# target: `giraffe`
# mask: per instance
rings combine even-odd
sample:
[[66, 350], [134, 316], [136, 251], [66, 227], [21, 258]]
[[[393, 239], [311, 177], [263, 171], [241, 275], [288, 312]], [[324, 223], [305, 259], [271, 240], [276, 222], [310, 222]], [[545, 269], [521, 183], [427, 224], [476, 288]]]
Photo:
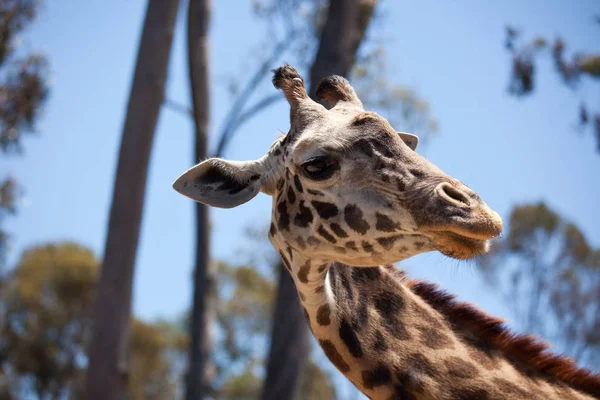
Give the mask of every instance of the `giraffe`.
[[412, 280], [391, 264], [420, 253], [436, 250], [454, 259], [469, 259], [488, 252], [490, 241], [502, 231], [502, 219], [483, 202], [475, 192], [459, 181], [450, 177], [416, 152], [418, 139], [415, 135], [395, 131], [385, 119], [374, 112], [366, 111], [348, 80], [338, 76], [327, 77], [318, 85], [317, 96], [329, 103], [329, 109], [307, 97], [303, 79], [293, 67], [285, 65], [274, 70], [273, 85], [283, 92], [290, 106], [291, 127], [287, 134], [277, 139], [266, 154], [258, 160], [239, 162], [213, 158], [203, 161], [182, 174], [173, 185], [176, 191], [196, 201], [215, 207], [230, 208], [247, 202], [261, 192], [273, 197], [272, 218], [268, 236], [293, 279], [309, 326], [328, 359], [363, 393], [371, 399], [600, 399], [600, 376], [579, 368], [570, 359], [550, 353], [547, 346], [534, 337], [514, 334], [507, 329], [501, 320], [486, 314], [469, 304], [460, 302], [431, 283]]

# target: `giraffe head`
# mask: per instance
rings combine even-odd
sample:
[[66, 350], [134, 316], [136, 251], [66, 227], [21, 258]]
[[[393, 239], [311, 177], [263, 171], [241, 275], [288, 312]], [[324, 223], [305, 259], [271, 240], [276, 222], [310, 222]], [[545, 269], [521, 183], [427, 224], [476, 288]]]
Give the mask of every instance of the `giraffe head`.
[[270, 239], [279, 250], [290, 248], [310, 256], [357, 266], [371, 266], [398, 261], [422, 252], [437, 250], [450, 257], [466, 259], [488, 251], [488, 241], [502, 232], [501, 218], [485, 204], [475, 192], [459, 181], [447, 175], [415, 151], [418, 140], [414, 135], [396, 132], [384, 118], [373, 112], [365, 111], [361, 102], [347, 80], [338, 76], [327, 77], [318, 85], [317, 96], [330, 103], [330, 110], [308, 98], [303, 80], [293, 67], [285, 65], [274, 71], [273, 84], [283, 91], [290, 106], [291, 127], [287, 135], [277, 140], [263, 157], [255, 161], [235, 162], [218, 159], [209, 159], [191, 168], [178, 178], [173, 186], [179, 192], [201, 203], [222, 208], [235, 207], [251, 199], [261, 191], [273, 197], [273, 207]]

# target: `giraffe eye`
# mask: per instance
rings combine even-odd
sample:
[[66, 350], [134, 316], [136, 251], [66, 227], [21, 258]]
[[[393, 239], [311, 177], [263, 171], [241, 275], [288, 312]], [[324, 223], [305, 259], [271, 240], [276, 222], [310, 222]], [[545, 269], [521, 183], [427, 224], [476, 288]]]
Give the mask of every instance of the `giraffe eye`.
[[306, 161], [302, 164], [302, 168], [306, 176], [311, 179], [316, 180], [323, 180], [331, 177], [338, 167], [338, 164], [336, 160], [329, 157], [316, 157]]

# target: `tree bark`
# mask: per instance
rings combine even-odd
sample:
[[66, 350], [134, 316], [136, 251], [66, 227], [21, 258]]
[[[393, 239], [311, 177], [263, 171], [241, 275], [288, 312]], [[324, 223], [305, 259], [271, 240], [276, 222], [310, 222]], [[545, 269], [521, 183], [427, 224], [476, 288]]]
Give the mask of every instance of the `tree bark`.
[[262, 400], [292, 399], [292, 394], [297, 393], [302, 381], [305, 362], [310, 351], [310, 344], [307, 326], [294, 283], [287, 270], [279, 263], [279, 281], [273, 317], [270, 348], [267, 366], [267, 371], [262, 396]]
[[[262, 400], [290, 399], [294, 396], [297, 398], [305, 363], [310, 352], [310, 344], [307, 326], [294, 284], [287, 271], [280, 264], [279, 269], [280, 273], [279, 284], [273, 318], [272, 336], [267, 365], [267, 374], [262, 394]], [[377, 1], [373, 0], [330, 0], [327, 18], [321, 34], [318, 50], [310, 72], [310, 85], [309, 94], [315, 99], [316, 88], [321, 79], [332, 74], [347, 76], [353, 66], [357, 51], [363, 40]]]
[[163, 99], [172, 40], [179, 0], [149, 0], [144, 23], [123, 131], [115, 182], [104, 255], [93, 314], [93, 326], [89, 354], [89, 364], [86, 382], [86, 400], [124, 400], [128, 382], [128, 358], [127, 349], [131, 307], [131, 295], [135, 263], [144, 198], [150, 152], [159, 112]]
[[348, 75], [354, 63], [358, 49], [364, 38], [376, 5], [377, 0], [330, 0], [329, 8], [326, 22], [322, 30], [318, 50], [310, 72], [310, 85], [309, 94], [314, 100], [318, 83], [325, 77], [334, 74], [344, 76]]
[[[216, 265], [210, 262], [210, 245], [208, 213], [208, 207], [196, 202], [196, 236], [197, 240], [194, 275], [193, 301], [190, 330], [191, 343], [190, 348], [186, 390], [186, 400], [198, 400], [204, 397], [209, 383], [208, 370], [210, 350], [212, 346], [210, 335], [210, 329], [215, 316], [216, 300], [215, 293]], [[207, 158], [207, 142], [209, 130], [209, 110], [208, 35], [208, 29], [210, 21], [210, 0], [190, 0], [188, 14], [188, 63], [195, 132], [194, 162]]]

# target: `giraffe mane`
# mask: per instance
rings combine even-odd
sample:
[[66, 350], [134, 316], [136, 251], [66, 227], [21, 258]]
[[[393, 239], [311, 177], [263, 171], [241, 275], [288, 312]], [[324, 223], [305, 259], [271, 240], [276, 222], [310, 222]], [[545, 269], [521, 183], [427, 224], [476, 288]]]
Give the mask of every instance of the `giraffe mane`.
[[395, 277], [430, 306], [443, 315], [449, 323], [455, 326], [465, 327], [477, 337], [488, 343], [493, 348], [501, 351], [512, 359], [529, 366], [541, 373], [559, 380], [594, 397], [600, 397], [600, 376], [584, 368], [579, 368], [571, 358], [549, 352], [549, 345], [535, 336], [514, 333], [507, 327], [502, 319], [488, 315], [471, 304], [457, 300], [455, 296], [446, 292], [435, 284], [424, 281], [408, 279], [404, 272], [394, 267]]

